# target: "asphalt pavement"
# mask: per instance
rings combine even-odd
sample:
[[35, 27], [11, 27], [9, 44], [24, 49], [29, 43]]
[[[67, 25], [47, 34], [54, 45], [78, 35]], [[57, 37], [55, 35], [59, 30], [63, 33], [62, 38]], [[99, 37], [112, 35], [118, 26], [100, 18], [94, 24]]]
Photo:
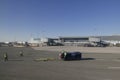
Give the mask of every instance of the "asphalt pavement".
[[[120, 71], [120, 54], [108, 53], [106, 54], [102, 53], [82, 53], [82, 60], [72, 61], [63, 61], [58, 58], [58, 54], [61, 52], [53, 51], [35, 50], [31, 48], [22, 48], [4, 47], [0, 47], [0, 80], [120, 80], [120, 75], [119, 77]], [[54, 58], [54, 60], [49, 61], [35, 61], [35, 59], [39, 59], [42, 58]], [[8, 54], [8, 61], [4, 62], [3, 57], [3, 55], [6, 51]], [[19, 53], [22, 49], [23, 53], [23, 57], [20, 56]]]

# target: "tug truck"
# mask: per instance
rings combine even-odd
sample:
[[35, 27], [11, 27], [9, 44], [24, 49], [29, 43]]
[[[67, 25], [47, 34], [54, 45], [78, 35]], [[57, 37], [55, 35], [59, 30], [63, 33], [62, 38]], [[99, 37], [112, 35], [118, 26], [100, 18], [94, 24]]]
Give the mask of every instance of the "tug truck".
[[82, 58], [82, 53], [80, 52], [64, 52], [59, 54], [60, 59], [65, 60], [63, 61], [72, 60], [81, 60]]

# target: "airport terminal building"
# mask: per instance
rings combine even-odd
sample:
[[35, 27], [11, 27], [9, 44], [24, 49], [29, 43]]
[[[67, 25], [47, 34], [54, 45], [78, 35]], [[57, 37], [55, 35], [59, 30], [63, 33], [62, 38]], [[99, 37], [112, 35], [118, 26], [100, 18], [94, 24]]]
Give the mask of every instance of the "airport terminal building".
[[113, 35], [111, 36], [95, 36], [81, 37], [60, 37], [61, 43], [65, 45], [66, 46], [85, 46], [86, 44], [89, 45], [90, 44], [92, 46], [98, 45], [99, 47], [101, 44], [105, 44], [106, 46], [106, 44], [110, 46], [114, 46], [119, 45], [120, 47], [120, 35]]
[[93, 44], [96, 45], [93, 43], [100, 42], [100, 38], [96, 37], [61, 37], [59, 38], [61, 42], [64, 46], [84, 46], [88, 44]]
[[107, 43], [109, 43], [114, 46], [115, 45], [120, 44], [120, 35], [114, 35], [112, 36], [100, 36], [101, 40]]
[[117, 36], [87, 36], [83, 37], [85, 36], [79, 37], [73, 37], [75, 36], [71, 37], [66, 37], [52, 38], [34, 38], [36, 39], [32, 38], [30, 41], [30, 43], [34, 45], [40, 45], [43, 44], [41, 45], [52, 46], [62, 46], [60, 45], [65, 46], [86, 46], [84, 47], [91, 46], [101, 46], [101, 44], [104, 45], [104, 44], [107, 45], [105, 44], [109, 45], [107, 44], [114, 46], [118, 44], [120, 44], [120, 36], [119, 35]]

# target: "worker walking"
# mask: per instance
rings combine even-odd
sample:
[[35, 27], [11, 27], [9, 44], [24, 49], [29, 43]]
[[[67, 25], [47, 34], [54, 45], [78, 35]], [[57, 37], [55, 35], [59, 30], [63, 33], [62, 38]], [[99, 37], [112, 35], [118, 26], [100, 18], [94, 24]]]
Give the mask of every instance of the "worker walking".
[[8, 61], [8, 57], [7, 53], [8, 52], [4, 53], [3, 58], [4, 56], [4, 61]]
[[23, 51], [21, 51], [19, 52], [21, 57], [23, 56]]
[[61, 59], [64, 59], [66, 56], [67, 52], [66, 51], [62, 51], [59, 55], [60, 60]]

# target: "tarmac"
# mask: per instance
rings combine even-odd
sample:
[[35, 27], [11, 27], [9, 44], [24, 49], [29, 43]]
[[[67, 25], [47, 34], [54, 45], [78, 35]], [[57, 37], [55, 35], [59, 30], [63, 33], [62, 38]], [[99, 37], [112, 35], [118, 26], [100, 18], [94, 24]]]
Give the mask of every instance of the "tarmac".
[[[89, 52], [86, 50], [88, 52], [82, 51], [82, 60], [72, 61], [63, 61], [58, 58], [58, 55], [63, 48], [59, 49], [58, 47], [52, 47], [49, 49], [44, 47], [44, 49], [40, 48], [29, 48], [31, 47], [25, 48], [26, 47], [22, 48], [6, 47], [0, 47], [0, 80], [120, 80], [120, 75], [119, 77], [120, 71], [120, 59], [119, 48], [113, 48], [111, 47], [109, 51], [105, 53], [101, 51], [99, 51], [99, 48], [85, 48], [85, 49], [92, 50], [90, 49], [94, 50], [95, 49], [97, 52], [91, 53], [91, 51]], [[3, 55], [6, 51], [8, 54], [8, 61], [4, 62], [3, 57]], [[73, 51], [77, 50], [78, 52], [78, 48], [69, 48], [69, 51]], [[43, 60], [38, 60], [42, 58], [49, 58], [53, 60], [49, 60], [45, 61]], [[19, 54], [19, 51], [21, 51], [22, 49], [23, 53], [24, 56], [22, 58]], [[109, 52], [111, 50], [117, 50], [117, 53]], [[67, 51], [67, 47], [63, 49]], [[103, 48], [108, 50], [110, 48]], [[82, 49], [83, 48], [79, 49], [82, 50]], [[98, 51], [96, 50], [98, 49]], [[37, 62], [36, 60], [37, 58]]]
[[36, 50], [40, 50], [53, 51], [63, 51], [61, 50], [68, 51], [79, 51], [85, 53], [115, 53], [113, 54], [118, 53], [120, 53], [120, 47], [85, 47], [71, 46], [49, 46], [51, 47], [47, 46], [43, 46], [45, 47], [32, 47]]

